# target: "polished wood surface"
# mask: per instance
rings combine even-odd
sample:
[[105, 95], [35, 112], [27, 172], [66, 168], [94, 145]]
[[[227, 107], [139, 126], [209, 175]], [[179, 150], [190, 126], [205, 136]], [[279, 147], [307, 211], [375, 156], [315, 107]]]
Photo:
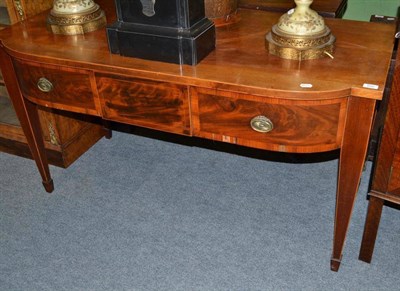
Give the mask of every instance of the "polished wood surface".
[[[239, 10], [241, 21], [230, 26], [220, 28], [217, 32], [217, 49], [213, 52], [197, 66], [184, 66], [111, 55], [108, 50], [106, 36], [104, 30], [99, 30], [89, 34], [67, 37], [48, 33], [45, 29], [46, 14], [32, 18], [20, 25], [14, 25], [1, 34], [4, 47], [12, 48], [13, 56], [23, 58], [29, 55], [29, 60], [34, 61], [74, 67], [83, 66], [87, 69], [107, 71], [122, 75], [134, 75], [135, 77], [195, 86], [290, 99], [303, 99], [306, 94], [308, 100], [318, 100], [351, 95], [381, 100], [386, 77], [389, 59], [386, 58], [392, 51], [392, 36], [394, 28], [383, 24], [360, 22], [337, 19], [327, 19], [327, 24], [337, 38], [335, 59], [326, 58], [314, 61], [296, 62], [284, 60], [268, 54], [264, 47], [264, 36], [281, 15], [259, 11]], [[114, 13], [110, 8], [111, 2], [101, 6], [106, 10], [108, 22], [112, 22]], [[378, 90], [367, 89], [362, 86], [366, 83], [378, 85]], [[314, 85], [311, 89], [301, 88], [302, 83]]]
[[[215, 90], [198, 88], [190, 94], [196, 102], [192, 107], [198, 114], [194, 120], [194, 135], [216, 140], [215, 139], [257, 148], [285, 152], [313, 152], [324, 151], [340, 147], [342, 136], [342, 126], [344, 122], [347, 103], [347, 99], [343, 98], [324, 100], [320, 101], [292, 100], [287, 101], [277, 98], [270, 98], [222, 91], [216, 94]], [[261, 134], [249, 128], [249, 121], [254, 117], [259, 115], [266, 116], [271, 120], [274, 126], [273, 130], [267, 134]]]
[[400, 108], [400, 50], [397, 50], [396, 60], [390, 94], [387, 101], [388, 107], [378, 153], [376, 157], [369, 194], [370, 198], [360, 252], [359, 259], [366, 262], [371, 262], [383, 206], [385, 201], [400, 205]]
[[[296, 6], [293, 0], [238, 0], [239, 7], [246, 8], [276, 12], [284, 13]], [[347, 4], [347, 0], [314, 0], [311, 8], [316, 11], [321, 15], [325, 17], [337, 18], [341, 18], [346, 10]]]
[[129, 124], [134, 125], [162, 130], [175, 133], [189, 135], [191, 134], [190, 125], [188, 89], [184, 86], [161, 82], [156, 82], [145, 80], [130, 78], [121, 78], [116, 79], [115, 76], [96, 74], [97, 87], [102, 105], [104, 118]]
[[[61, 71], [59, 67], [53, 66], [47, 66], [45, 67], [40, 64], [17, 60], [14, 60], [14, 68], [19, 77], [21, 90], [24, 95], [30, 97], [34, 102], [48, 107], [52, 103], [58, 104], [59, 109], [63, 109], [63, 106], [74, 107], [76, 112], [97, 114], [97, 111], [92, 91], [90, 77], [87, 71], [74, 69], [64, 68]], [[38, 81], [43, 77], [48, 77], [51, 81], [53, 88], [48, 92], [44, 92], [38, 89]], [[75, 93], [72, 96], [71, 92]]]
[[[152, 129], [199, 137], [257, 148], [285, 152], [311, 153], [340, 149], [340, 155], [334, 241], [331, 269], [336, 271], [339, 267], [346, 234], [366, 152], [376, 100], [382, 98], [392, 50], [394, 28], [387, 25], [332, 19], [326, 21], [337, 39], [334, 57], [302, 62], [285, 60], [269, 54], [264, 48], [265, 36], [281, 15], [274, 13], [244, 9], [239, 11], [240, 21], [217, 29], [217, 48], [196, 66], [180, 65], [123, 57], [109, 53], [105, 31], [99, 30], [89, 34], [70, 37], [50, 34], [45, 27], [46, 13], [30, 19], [22, 24], [13, 26], [0, 34], [1, 44], [1, 63], [11, 76], [5, 80], [14, 103], [19, 107], [18, 114], [26, 131], [47, 191], [53, 190], [45, 156], [40, 141], [41, 135], [36, 129], [38, 121], [34, 113], [37, 104], [46, 107], [93, 115], [109, 120], [147, 127]], [[251, 120], [261, 114], [273, 121], [273, 130], [267, 133], [256, 132], [250, 124]], [[112, 23], [115, 18], [113, 3], [103, 0], [97, 1], [106, 12], [108, 21]], [[44, 94], [36, 84], [43, 77], [53, 83], [53, 89]], [[77, 86], [69, 86], [59, 77], [61, 73], [77, 82]], [[373, 84], [378, 89], [370, 89], [364, 84]], [[32, 69], [28, 74], [23, 72], [25, 67]]]

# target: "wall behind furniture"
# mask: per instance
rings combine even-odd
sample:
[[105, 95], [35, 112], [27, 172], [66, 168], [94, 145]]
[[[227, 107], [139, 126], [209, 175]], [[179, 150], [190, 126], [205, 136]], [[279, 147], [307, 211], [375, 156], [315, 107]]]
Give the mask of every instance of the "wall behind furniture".
[[377, 14], [387, 16], [399, 16], [400, 0], [348, 0], [347, 10], [342, 18], [349, 19], [365, 21], [369, 21], [371, 15]]

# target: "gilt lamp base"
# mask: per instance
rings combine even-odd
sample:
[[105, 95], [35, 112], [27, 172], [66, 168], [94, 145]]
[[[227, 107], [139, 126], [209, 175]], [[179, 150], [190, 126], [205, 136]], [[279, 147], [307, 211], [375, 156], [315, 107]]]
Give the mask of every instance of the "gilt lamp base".
[[265, 45], [269, 53], [285, 59], [300, 60], [316, 59], [326, 57], [333, 57], [335, 38], [327, 27], [323, 32], [317, 35], [307, 36], [300, 36], [285, 34], [279, 31], [275, 25], [267, 35], [266, 34]]
[[265, 46], [269, 53], [285, 59], [302, 60], [317, 59], [329, 56], [333, 58], [335, 38], [332, 34], [330, 30], [325, 24], [324, 19], [315, 11], [309, 8], [314, 0], [293, 0], [296, 4], [296, 8], [290, 10], [279, 18], [278, 23], [273, 26], [270, 32], [266, 35]]
[[94, 7], [86, 11], [73, 13], [60, 13], [53, 9], [50, 13], [47, 19], [47, 26], [50, 31], [55, 34], [69, 35], [73, 35], [84, 34], [101, 28], [106, 26], [106, 19], [104, 11], [100, 9], [99, 5], [95, 4]]

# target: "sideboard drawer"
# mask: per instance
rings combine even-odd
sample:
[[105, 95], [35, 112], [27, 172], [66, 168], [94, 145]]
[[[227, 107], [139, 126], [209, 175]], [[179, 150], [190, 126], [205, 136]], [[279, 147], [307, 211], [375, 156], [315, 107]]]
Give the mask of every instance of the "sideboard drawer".
[[[333, 150], [340, 147], [346, 110], [347, 98], [342, 98], [313, 101], [285, 100], [266, 97], [248, 95], [230, 92], [200, 88], [196, 88], [191, 91], [194, 120], [194, 135], [236, 144], [284, 152], [313, 152]], [[264, 128], [257, 128], [258, 121], [267, 122]]]
[[101, 102], [103, 114], [103, 118], [111, 120], [158, 130], [188, 135], [191, 135], [188, 94], [186, 87], [174, 84], [119, 76], [96, 74], [96, 78], [97, 86]]
[[61, 109], [67, 109], [75, 112], [99, 115], [92, 90], [89, 71], [66, 67], [47, 65], [31, 62], [27, 62], [20, 60], [14, 60], [14, 64], [21, 90], [24, 96], [34, 102], [46, 107]]

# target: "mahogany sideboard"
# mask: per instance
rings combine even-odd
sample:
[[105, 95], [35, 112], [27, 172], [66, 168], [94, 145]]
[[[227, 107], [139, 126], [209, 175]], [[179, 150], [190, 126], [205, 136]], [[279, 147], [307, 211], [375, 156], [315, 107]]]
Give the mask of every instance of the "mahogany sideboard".
[[[255, 9], [260, 10], [264, 10], [274, 12], [278, 12], [283, 13], [295, 7], [295, 4], [293, 0], [238, 0], [238, 6], [242, 8]], [[314, 0], [311, 8], [318, 12], [318, 13], [324, 17], [335, 18], [341, 18], [344, 14], [346, 10], [347, 6], [347, 0]]]
[[[109, 52], [105, 30], [99, 30], [85, 35], [71, 36], [53, 35], [46, 30], [46, 13], [10, 27], [0, 33], [0, 66], [6, 70], [5, 82], [28, 140], [46, 190], [51, 193], [54, 188], [43, 146], [37, 111], [38, 106], [99, 117], [103, 119], [176, 134], [199, 137], [249, 147], [280, 152], [303, 153], [327, 152], [340, 149], [333, 247], [330, 269], [337, 271], [340, 265], [344, 243], [364, 163], [376, 100], [382, 99], [392, 51], [394, 28], [384, 24], [356, 22], [338, 19], [326, 19], [327, 24], [337, 38], [334, 59], [328, 58], [301, 62], [281, 59], [267, 53], [264, 44], [265, 35], [278, 20], [280, 14], [255, 10], [239, 9], [240, 21], [217, 29], [217, 48], [196, 66], [173, 64], [118, 56]], [[98, 0], [98, 4], [104, 9], [110, 24], [115, 20], [115, 8], [112, 1]], [[269, 132], [258, 132], [268, 128]]]
[[[385, 202], [390, 202], [400, 206], [400, 111], [400, 49], [397, 48], [393, 77], [390, 93], [386, 100], [387, 106], [382, 133], [378, 148], [378, 153], [375, 159], [369, 192], [369, 203], [362, 242], [359, 257], [360, 260], [370, 263], [371, 262], [381, 216], [383, 207]], [[399, 27], [399, 33], [400, 35], [400, 24]]]
[[[39, 111], [39, 117], [43, 134], [47, 157], [50, 163], [62, 167], [67, 167], [89, 148], [101, 138], [105, 133], [102, 125], [91, 122], [93, 118], [88, 117], [84, 117], [77, 119], [75, 114], [60, 114], [49, 108], [46, 109], [42, 108]], [[3, 78], [0, 73], [0, 151], [32, 158], [26, 138], [17, 117], [4, 84]], [[0, 30], [10, 25], [31, 17], [52, 7], [53, 0], [37, 0], [33, 1], [19, 0], [0, 0]]]

